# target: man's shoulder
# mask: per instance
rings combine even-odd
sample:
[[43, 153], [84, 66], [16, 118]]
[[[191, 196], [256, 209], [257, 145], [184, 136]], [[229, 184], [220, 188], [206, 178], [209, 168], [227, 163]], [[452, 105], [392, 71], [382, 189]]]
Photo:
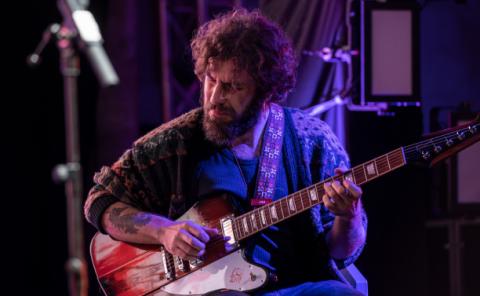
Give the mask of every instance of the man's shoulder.
[[159, 158], [169, 157], [172, 153], [178, 155], [186, 153], [186, 142], [194, 137], [196, 132], [201, 129], [202, 108], [196, 108], [172, 120], [161, 125], [135, 141], [134, 145], [134, 149], [144, 154], [153, 156], [154, 153]]
[[345, 150], [340, 142], [328, 124], [319, 118], [311, 115], [304, 111], [296, 108], [285, 108], [285, 111], [289, 113], [292, 119], [294, 128], [298, 138], [306, 150], [310, 152], [316, 149], [320, 149], [323, 151], [328, 151], [333, 153], [336, 155], [346, 155]]
[[294, 127], [299, 137], [330, 137], [334, 136], [333, 132], [327, 123], [323, 121], [319, 118], [311, 115], [301, 109], [288, 107], [284, 107], [285, 111], [289, 113], [292, 119]]

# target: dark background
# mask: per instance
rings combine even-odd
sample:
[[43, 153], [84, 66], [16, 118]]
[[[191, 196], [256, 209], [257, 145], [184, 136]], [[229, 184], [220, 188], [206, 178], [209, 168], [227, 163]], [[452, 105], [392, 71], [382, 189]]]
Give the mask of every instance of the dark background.
[[[8, 284], [20, 294], [30, 290], [51, 295], [64, 295], [68, 293], [63, 266], [67, 257], [66, 218], [64, 187], [51, 183], [50, 172], [54, 165], [65, 161], [62, 80], [59, 72], [58, 52], [53, 43], [48, 46], [43, 55], [43, 63], [36, 69], [28, 69], [24, 62], [26, 56], [34, 49], [47, 25], [61, 20], [54, 1], [32, 1], [21, 3], [3, 13], [8, 16], [4, 35], [9, 53], [4, 54], [4, 100], [3, 117], [5, 158], [8, 168], [5, 179], [4, 233], [5, 257], [8, 262]], [[462, 101], [471, 104], [474, 110], [480, 110], [480, 56], [480, 41], [477, 33], [480, 28], [480, 1], [445, 1], [422, 1], [420, 13], [420, 74], [422, 108], [398, 109], [395, 117], [380, 117], [373, 113], [348, 113], [349, 141], [348, 149], [353, 164], [358, 164], [403, 145], [417, 141], [422, 133], [429, 132], [430, 110], [435, 107], [445, 111], [455, 109]], [[433, 216], [431, 206], [431, 170], [421, 167], [408, 167], [365, 186], [365, 206], [369, 216], [369, 229], [366, 249], [356, 265], [368, 279], [371, 295], [448, 295], [448, 266], [446, 262], [445, 233], [440, 230], [434, 233], [425, 227], [425, 222]], [[91, 177], [101, 164], [95, 148], [98, 144], [97, 113], [99, 104], [99, 87], [86, 59], [82, 56], [82, 72], [79, 82], [82, 163], [85, 171], [85, 192], [92, 184]], [[103, 31], [108, 22], [108, 10], [113, 8], [112, 1], [91, 1], [90, 7]], [[152, 125], [161, 123], [160, 118], [141, 120], [144, 110], [140, 104], [138, 115], [138, 134], [148, 130]], [[478, 244], [478, 227], [469, 227], [469, 250]], [[85, 224], [86, 250], [94, 229]], [[90, 284], [91, 295], [96, 295], [99, 289], [92, 274]], [[438, 121], [441, 127], [447, 127], [446, 112], [441, 111]], [[472, 250], [467, 261], [480, 263], [479, 257]], [[154, 29], [146, 32], [140, 41], [156, 35]], [[156, 71], [157, 62], [151, 61], [151, 71]], [[471, 289], [464, 295], [474, 295], [478, 290]], [[192, 73], [187, 62], [183, 71]], [[146, 26], [153, 26], [145, 15]], [[466, 272], [470, 275], [476, 269], [472, 268]], [[446, 287], [437, 292], [438, 285]], [[119, 155], [110, 155], [114, 159]]]

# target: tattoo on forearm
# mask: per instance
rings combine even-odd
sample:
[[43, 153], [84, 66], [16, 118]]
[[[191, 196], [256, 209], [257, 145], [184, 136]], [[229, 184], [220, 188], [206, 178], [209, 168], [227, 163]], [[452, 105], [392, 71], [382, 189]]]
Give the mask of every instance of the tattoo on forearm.
[[128, 207], [115, 207], [110, 211], [109, 215], [109, 219], [113, 226], [125, 232], [126, 233], [135, 234], [138, 232], [139, 228], [149, 223], [151, 219], [151, 215], [140, 213], [130, 213], [122, 214]]

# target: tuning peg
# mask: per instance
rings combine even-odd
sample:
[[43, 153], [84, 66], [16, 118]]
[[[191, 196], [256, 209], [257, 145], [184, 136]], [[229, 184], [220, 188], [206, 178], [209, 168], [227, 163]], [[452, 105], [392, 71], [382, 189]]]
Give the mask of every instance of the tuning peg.
[[428, 160], [431, 156], [431, 154], [427, 151], [422, 151], [421, 154], [422, 152], [422, 157], [426, 160]]
[[468, 128], [471, 134], [474, 134], [478, 131], [476, 126], [469, 126]]

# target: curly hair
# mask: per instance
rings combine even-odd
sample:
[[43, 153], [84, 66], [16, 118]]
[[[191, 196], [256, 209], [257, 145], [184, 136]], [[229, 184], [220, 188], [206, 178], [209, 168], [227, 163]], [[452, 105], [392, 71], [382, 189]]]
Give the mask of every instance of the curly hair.
[[250, 12], [244, 9], [236, 9], [217, 17], [201, 26], [196, 33], [191, 41], [192, 55], [194, 63], [194, 71], [199, 80], [203, 82], [209, 61], [214, 60], [225, 61], [233, 58], [238, 68], [246, 70], [252, 77], [256, 83], [257, 97], [273, 102], [282, 101], [295, 85], [297, 63], [291, 42], [280, 27], [275, 23], [264, 16], [257, 10]]

